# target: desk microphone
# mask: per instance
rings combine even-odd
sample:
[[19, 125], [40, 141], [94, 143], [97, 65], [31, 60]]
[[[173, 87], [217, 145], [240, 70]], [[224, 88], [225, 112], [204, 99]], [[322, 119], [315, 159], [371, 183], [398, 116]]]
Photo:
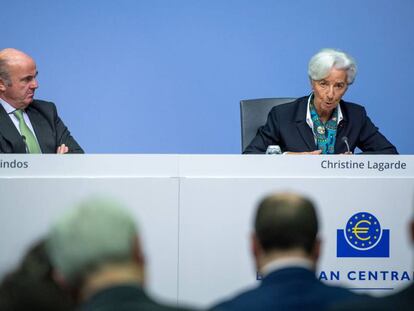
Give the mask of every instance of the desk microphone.
[[345, 135], [343, 138], [342, 136], [342, 140], [345, 144], [347, 148], [347, 152], [350, 153], [351, 153], [349, 144], [348, 139]]

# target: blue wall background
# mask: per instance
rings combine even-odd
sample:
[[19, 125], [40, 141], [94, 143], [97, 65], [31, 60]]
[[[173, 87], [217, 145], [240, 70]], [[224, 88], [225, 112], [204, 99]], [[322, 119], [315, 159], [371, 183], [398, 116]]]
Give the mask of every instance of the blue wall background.
[[400, 152], [414, 154], [414, 106], [412, 101], [414, 62], [414, 0], [351, 0], [343, 1], [321, 0], [124, 0], [110, 1], [76, 0], [69, 1], [43, 0], [1, 0], [1, 33], [0, 48], [13, 47], [26, 51], [37, 60], [40, 86], [36, 97], [53, 101], [57, 104], [61, 116], [81, 145], [90, 153], [240, 153], [240, 132], [239, 99], [266, 97], [304, 96], [310, 89], [306, 72], [309, 58], [324, 46], [343, 49], [355, 57], [359, 66], [359, 75], [343, 99], [363, 104], [375, 124], [396, 145]]

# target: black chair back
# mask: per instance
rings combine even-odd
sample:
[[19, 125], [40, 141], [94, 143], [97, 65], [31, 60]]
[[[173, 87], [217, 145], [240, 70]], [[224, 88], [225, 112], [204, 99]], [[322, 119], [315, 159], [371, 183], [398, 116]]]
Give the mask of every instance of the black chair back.
[[255, 136], [259, 127], [265, 124], [267, 119], [268, 114], [273, 107], [277, 105], [288, 103], [293, 101], [297, 98], [264, 98], [260, 99], [240, 100], [241, 124], [242, 153], [244, 150], [248, 146]]

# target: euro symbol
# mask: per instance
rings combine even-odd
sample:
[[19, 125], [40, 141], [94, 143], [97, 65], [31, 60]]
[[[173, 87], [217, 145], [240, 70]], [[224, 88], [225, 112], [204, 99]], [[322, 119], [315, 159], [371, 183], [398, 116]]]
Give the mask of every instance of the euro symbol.
[[368, 223], [366, 224], [371, 225], [371, 223], [367, 220], [361, 220], [352, 228], [352, 232], [358, 239], [363, 241], [371, 239], [370, 238], [370, 236], [369, 236], [365, 238], [359, 236], [359, 234], [364, 234], [368, 233], [369, 228], [367, 227], [359, 227], [359, 225], [363, 223]]

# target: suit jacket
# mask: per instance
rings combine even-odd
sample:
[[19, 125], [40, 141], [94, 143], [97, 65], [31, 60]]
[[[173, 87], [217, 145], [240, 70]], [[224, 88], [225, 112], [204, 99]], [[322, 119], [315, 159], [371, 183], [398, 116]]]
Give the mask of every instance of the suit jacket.
[[[264, 153], [269, 145], [279, 145], [283, 151], [301, 152], [308, 151], [315, 151], [317, 148], [312, 130], [306, 122], [307, 105], [308, 97], [302, 97], [291, 103], [284, 104], [273, 107], [268, 116], [267, 123], [263, 126], [259, 128], [256, 136], [244, 151], [245, 154]], [[338, 124], [335, 147], [335, 154], [343, 153], [347, 151], [346, 144], [342, 141], [342, 137], [347, 137], [352, 152], [357, 147], [365, 153], [392, 154], [398, 153], [395, 147], [379, 132], [377, 127], [373, 124], [367, 115], [365, 109], [359, 105], [347, 102], [341, 100], [340, 105], [343, 116], [343, 120]]]
[[135, 311], [139, 310], [146, 311], [184, 311], [187, 310], [176, 307], [162, 305], [154, 301], [146, 295], [144, 291], [139, 286], [129, 285], [122, 285], [120, 286], [111, 287], [98, 292], [94, 295], [80, 307], [80, 311]]
[[[43, 154], [44, 153], [56, 153], [58, 147], [62, 144], [68, 145], [69, 153], [85, 153], [82, 149], [71, 135], [68, 129], [59, 117], [57, 113], [56, 107], [53, 103], [39, 100], [34, 100], [26, 109], [27, 116], [28, 115]], [[6, 112], [2, 105], [0, 105], [0, 153], [26, 153], [26, 147], [22, 137]]]
[[265, 277], [257, 288], [245, 292], [228, 301], [222, 303], [213, 308], [214, 311], [279, 311], [284, 311], [325, 310], [332, 304], [336, 302], [357, 299], [363, 299], [364, 296], [357, 295], [345, 289], [338, 287], [329, 286], [316, 279], [314, 272], [304, 268], [298, 267], [292, 267], [274, 271]]

